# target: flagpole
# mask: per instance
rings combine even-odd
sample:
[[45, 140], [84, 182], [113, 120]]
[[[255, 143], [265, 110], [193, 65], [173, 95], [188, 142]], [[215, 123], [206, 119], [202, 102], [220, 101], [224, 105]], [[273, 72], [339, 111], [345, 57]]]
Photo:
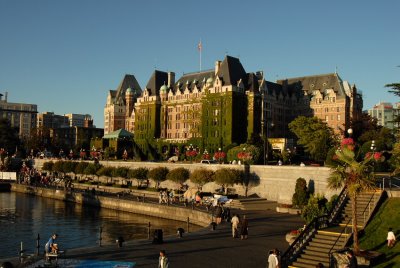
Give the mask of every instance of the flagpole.
[[200, 40], [200, 44], [199, 42], [200, 46], [199, 48], [200, 52], [200, 56], [199, 54], [200, 60], [199, 59], [200, 64], [200, 73], [202, 69], [202, 47], [201, 38]]

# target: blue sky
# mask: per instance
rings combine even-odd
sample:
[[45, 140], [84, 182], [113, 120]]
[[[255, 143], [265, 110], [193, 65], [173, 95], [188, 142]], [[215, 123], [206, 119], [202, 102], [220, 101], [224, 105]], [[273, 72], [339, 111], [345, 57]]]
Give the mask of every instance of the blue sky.
[[23, 102], [37, 104], [39, 112], [51, 111], [57, 114], [72, 113], [86, 113], [93, 114], [97, 127], [103, 127], [103, 111], [108, 90], [115, 89], [125, 73], [134, 74], [143, 88], [155, 68], [165, 71], [174, 71], [178, 79], [184, 72], [199, 71], [199, 56], [197, 45], [201, 38], [203, 46], [202, 61], [203, 70], [213, 68], [215, 60], [222, 60], [226, 54], [239, 58], [247, 72], [264, 71], [268, 81], [285, 78], [334, 72], [336, 66], [340, 76], [363, 91], [365, 110], [380, 101], [395, 102], [399, 100], [384, 88], [385, 83], [400, 82], [400, 42], [400, 23], [398, 17], [400, 2], [396, 0], [386, 1], [291, 1], [287, 0], [275, 1], [168, 1], [156, 0], [138, 1], [72, 0], [66, 1], [38, 0], [12, 1], [0, 0], [0, 93], [8, 91], [8, 102]]

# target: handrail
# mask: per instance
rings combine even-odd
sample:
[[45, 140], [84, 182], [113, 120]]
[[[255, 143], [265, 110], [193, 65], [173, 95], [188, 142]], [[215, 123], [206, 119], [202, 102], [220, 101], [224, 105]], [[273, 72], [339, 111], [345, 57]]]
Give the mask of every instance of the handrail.
[[282, 264], [287, 266], [291, 260], [293, 256], [297, 255], [302, 248], [303, 248], [306, 243], [308, 243], [311, 238], [321, 226], [326, 228], [328, 221], [328, 215], [324, 215], [313, 219], [302, 231], [299, 235], [289, 247], [282, 256], [281, 259]]
[[[346, 233], [348, 226], [353, 219], [352, 216], [347, 222], [342, 231], [339, 235], [334, 243], [330, 249], [328, 253], [329, 259], [329, 263], [331, 266], [333, 259], [333, 248], [335, 247], [339, 240], [342, 236], [344, 232]], [[372, 200], [377, 192], [376, 190], [375, 190], [361, 214], [363, 214], [365, 215], [367, 208], [369, 208], [369, 218], [371, 215], [370, 204]], [[352, 236], [353, 234], [353, 230], [351, 227], [351, 232], [350, 234], [344, 242], [343, 248], [346, 245]], [[365, 217], [364, 217], [363, 228], [365, 227], [367, 221], [365, 219]], [[377, 203], [376, 201], [375, 204]]]
[[345, 186], [340, 193], [338, 198], [335, 202], [330, 211], [326, 214], [322, 216], [314, 218], [302, 231], [281, 257], [281, 261], [284, 266], [282, 267], [288, 266], [294, 256], [298, 254], [321, 227], [326, 227], [330, 226], [337, 217], [341, 209], [344, 205], [347, 195], [347, 189]]
[[344, 200], [345, 201], [347, 197], [347, 187], [345, 186], [340, 193], [337, 199], [331, 209], [328, 213], [329, 217], [329, 224], [331, 224], [336, 220], [338, 216], [345, 204]]

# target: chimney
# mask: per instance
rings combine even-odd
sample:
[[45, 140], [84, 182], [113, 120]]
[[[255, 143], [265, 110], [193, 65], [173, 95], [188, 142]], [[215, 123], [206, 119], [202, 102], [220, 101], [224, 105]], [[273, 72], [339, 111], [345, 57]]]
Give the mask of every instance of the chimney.
[[175, 83], [175, 73], [173, 72], [168, 72], [168, 88], [173, 87], [173, 86]]
[[221, 65], [221, 61], [216, 61], [215, 64], [215, 74], [216, 76], [219, 71]]
[[8, 94], [8, 92], [5, 92], [5, 102], [7, 102]]

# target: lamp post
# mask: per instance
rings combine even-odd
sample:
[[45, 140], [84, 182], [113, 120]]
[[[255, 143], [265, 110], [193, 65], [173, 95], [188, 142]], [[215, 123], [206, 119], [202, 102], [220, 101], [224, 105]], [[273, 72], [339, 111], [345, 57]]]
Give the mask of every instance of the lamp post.
[[351, 128], [350, 127], [347, 131], [347, 132], [349, 136], [350, 137], [351, 137], [353, 133], [353, 129]]
[[269, 129], [268, 125], [269, 127], [270, 125], [271, 131], [274, 126], [274, 124], [272, 121], [271, 123], [266, 125], [266, 135], [264, 139], [264, 144], [263, 148], [264, 158], [264, 165], [265, 165], [269, 164], [267, 163], [269, 155], [268, 136], [269, 138]]
[[288, 157], [289, 165], [291, 165], [291, 152], [290, 148], [287, 148]]
[[370, 149], [372, 149], [370, 150], [374, 153], [376, 149], [375, 140], [372, 140]]

